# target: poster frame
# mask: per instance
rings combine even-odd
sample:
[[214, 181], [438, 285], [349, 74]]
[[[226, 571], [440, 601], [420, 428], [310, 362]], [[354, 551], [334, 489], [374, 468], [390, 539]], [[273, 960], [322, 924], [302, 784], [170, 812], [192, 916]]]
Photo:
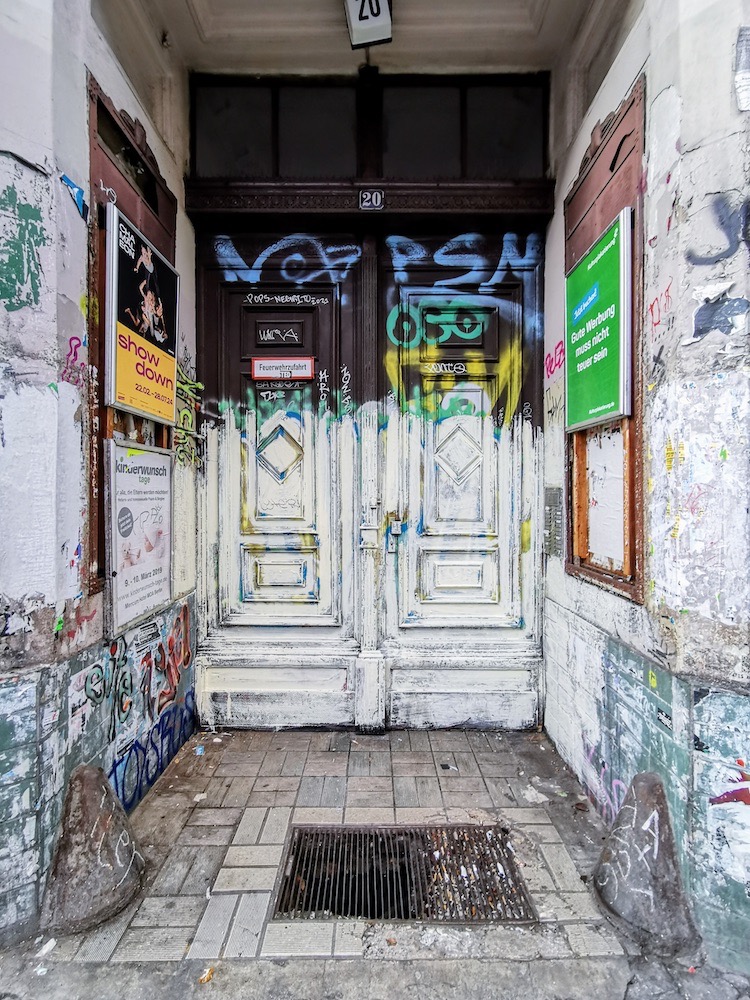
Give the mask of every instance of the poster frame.
[[[105, 519], [107, 595], [105, 624], [109, 638], [113, 639], [171, 606], [174, 598], [174, 469], [175, 463], [173, 450], [117, 438], [105, 440], [105, 502], [107, 515]], [[121, 620], [117, 612], [118, 604], [118, 580], [116, 544], [116, 530], [118, 506], [115, 481], [117, 453], [118, 449], [122, 449], [160, 455], [169, 459], [169, 497], [168, 510], [169, 522], [168, 575], [169, 585], [167, 598], [135, 616]]]
[[[565, 275], [565, 304], [564, 325], [565, 347], [564, 377], [565, 399], [565, 432], [570, 433], [614, 422], [632, 414], [632, 310], [633, 292], [632, 229], [633, 211], [631, 207], [625, 207], [603, 228], [577, 262]], [[570, 423], [570, 367], [574, 362], [575, 355], [571, 349], [571, 332], [569, 328], [569, 281], [576, 270], [584, 265], [589, 254], [618, 223], [620, 228], [619, 237], [619, 299], [618, 303], [619, 335], [618, 381], [619, 405], [612, 410]]]
[[[180, 276], [174, 267], [154, 245], [113, 202], [106, 205], [106, 274], [105, 297], [105, 405], [149, 419], [166, 426], [176, 426], [177, 418], [177, 346], [179, 329]], [[130, 405], [117, 400], [117, 327], [118, 305], [118, 262], [119, 258], [118, 231], [121, 218], [125, 223], [175, 277], [174, 325], [175, 347], [173, 381], [173, 397], [172, 414], [170, 418], [151, 412], [148, 408]]]

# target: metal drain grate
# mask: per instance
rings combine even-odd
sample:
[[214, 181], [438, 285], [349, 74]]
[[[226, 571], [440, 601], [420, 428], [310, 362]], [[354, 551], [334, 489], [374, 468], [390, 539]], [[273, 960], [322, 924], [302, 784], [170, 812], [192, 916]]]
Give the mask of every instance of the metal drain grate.
[[323, 919], [341, 917], [388, 921], [406, 920], [452, 922], [531, 922], [537, 919], [528, 892], [516, 866], [506, 832], [502, 827], [447, 826], [443, 827], [293, 827], [274, 915], [276, 919]]

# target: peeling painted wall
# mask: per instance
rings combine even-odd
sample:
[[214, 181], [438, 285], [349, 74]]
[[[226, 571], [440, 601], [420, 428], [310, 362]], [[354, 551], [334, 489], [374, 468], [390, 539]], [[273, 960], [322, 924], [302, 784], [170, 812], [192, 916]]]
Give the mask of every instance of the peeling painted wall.
[[[735, 40], [746, 10], [741, 3], [689, 2], [678, 6], [646, 0], [642, 7], [590, 106], [581, 108], [580, 125], [570, 145], [552, 150], [558, 178], [556, 215], [550, 227], [547, 249], [545, 376], [545, 485], [560, 488], [565, 474], [562, 320], [564, 313], [562, 204], [578, 172], [595, 123], [617, 108], [642, 72], [646, 75], [646, 157], [643, 165], [645, 281], [641, 349], [644, 419], [643, 491], [646, 601], [642, 607], [599, 586], [566, 575], [560, 558], [548, 557], [545, 590], [546, 727], [562, 753], [580, 777], [601, 814], [611, 824], [635, 773], [657, 771], [665, 783], [691, 904], [711, 959], [724, 966], [749, 971], [750, 811], [748, 792], [750, 557], [748, 414], [748, 116], [738, 109], [732, 84]], [[552, 99], [558, 136], [572, 113], [569, 95]], [[555, 72], [565, 79], [565, 61]]]
[[96, 645], [70, 660], [19, 674], [0, 674], [0, 769], [3, 781], [0, 796], [0, 935], [15, 923], [34, 922], [61, 817], [67, 779], [76, 766], [85, 763], [103, 767], [126, 810], [137, 804], [191, 733], [194, 725], [194, 600], [190, 598], [110, 643]]
[[[51, 5], [21, 0], [0, 14], [0, 77], [9, 95], [0, 124], [0, 775], [0, 940], [34, 925], [70, 771], [82, 761], [103, 765], [126, 808], [133, 806], [165, 767], [193, 726], [196, 481], [201, 446], [195, 422], [195, 398], [183, 400], [184, 446], [177, 456], [174, 489], [174, 606], [121, 636], [105, 635], [105, 597], [86, 577], [89, 524], [89, 393], [99, 377], [87, 340], [87, 315], [100, 304], [88, 296], [89, 233], [85, 209], [98, 178], [89, 177], [88, 71], [117, 106], [141, 122], [167, 183], [180, 197], [187, 154], [187, 84], [164, 52], [152, 59], [147, 108], [122, 70], [91, 15], [89, 0], [56, 0]], [[179, 356], [188, 389], [194, 389], [194, 239], [183, 209], [178, 214], [177, 267], [183, 275]], [[171, 124], [167, 143], [148, 113], [154, 102]]]

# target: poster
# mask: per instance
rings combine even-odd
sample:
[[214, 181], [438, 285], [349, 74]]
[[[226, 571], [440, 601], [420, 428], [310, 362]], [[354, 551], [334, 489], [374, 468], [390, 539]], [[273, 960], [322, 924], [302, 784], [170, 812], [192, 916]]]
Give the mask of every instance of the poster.
[[568, 275], [566, 281], [565, 374], [566, 394], [566, 430], [571, 431], [608, 422], [631, 413], [631, 209], [625, 208]]
[[114, 205], [107, 206], [107, 404], [169, 424], [175, 424], [176, 388], [176, 354], [179, 290], [179, 276], [172, 266]]
[[110, 518], [108, 528], [108, 574], [111, 584], [112, 634], [116, 635], [144, 616], [170, 603], [172, 594], [171, 575], [172, 523], [172, 455], [169, 451], [118, 441], [109, 441], [108, 483]]

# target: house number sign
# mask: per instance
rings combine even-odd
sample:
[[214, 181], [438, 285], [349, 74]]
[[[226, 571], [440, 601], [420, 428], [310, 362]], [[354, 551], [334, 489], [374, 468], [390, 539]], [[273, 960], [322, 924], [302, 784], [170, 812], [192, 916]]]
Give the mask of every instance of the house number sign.
[[378, 211], [383, 209], [385, 205], [385, 192], [381, 189], [361, 189], [359, 192], [359, 209], [365, 211]]

